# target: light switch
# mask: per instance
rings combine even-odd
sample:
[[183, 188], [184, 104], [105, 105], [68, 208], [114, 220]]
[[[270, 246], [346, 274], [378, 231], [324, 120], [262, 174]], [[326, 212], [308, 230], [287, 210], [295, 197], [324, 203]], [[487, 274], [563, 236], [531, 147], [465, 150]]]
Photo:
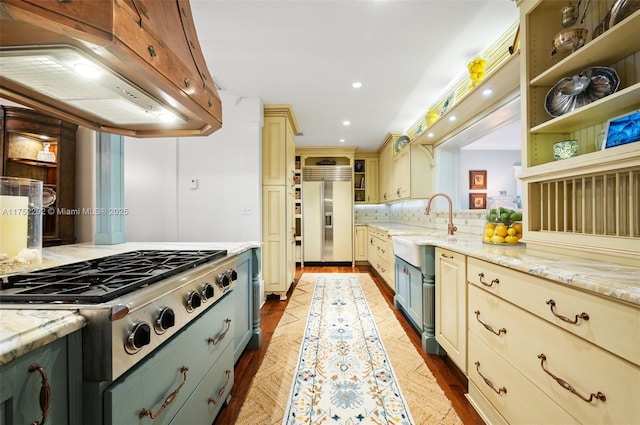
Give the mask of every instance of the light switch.
[[198, 179], [194, 178], [190, 178], [188, 186], [190, 190], [191, 189], [194, 190], [198, 188]]

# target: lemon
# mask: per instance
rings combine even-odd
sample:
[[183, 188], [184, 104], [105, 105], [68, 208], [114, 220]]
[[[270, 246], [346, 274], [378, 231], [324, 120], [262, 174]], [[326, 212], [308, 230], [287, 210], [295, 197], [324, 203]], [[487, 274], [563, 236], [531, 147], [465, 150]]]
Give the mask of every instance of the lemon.
[[486, 234], [483, 238], [483, 242], [487, 243], [491, 243], [491, 238], [490, 236], [486, 236]]
[[485, 225], [485, 229], [494, 229], [496, 225], [494, 224], [496, 223], [486, 223]]
[[484, 235], [484, 236], [489, 237], [489, 238], [493, 236], [495, 232], [494, 233], [494, 229], [486, 229]]
[[508, 232], [506, 225], [502, 224], [500, 224], [496, 226], [495, 231], [495, 235], [497, 235], [501, 237], [503, 237], [507, 236]]
[[521, 234], [522, 232], [522, 224], [520, 223], [515, 223], [511, 226], [517, 231], [515, 232]]
[[509, 229], [508, 227], [507, 234], [510, 236], [515, 236], [517, 233], [516, 229], [512, 227], [510, 227]]
[[504, 239], [505, 242], [512, 244], [517, 244], [519, 239], [518, 238], [517, 236], [509, 235], [511, 236], [506, 236]]
[[505, 242], [505, 238], [496, 234], [492, 237], [491, 238], [491, 242], [494, 243], [500, 243], [500, 244]]

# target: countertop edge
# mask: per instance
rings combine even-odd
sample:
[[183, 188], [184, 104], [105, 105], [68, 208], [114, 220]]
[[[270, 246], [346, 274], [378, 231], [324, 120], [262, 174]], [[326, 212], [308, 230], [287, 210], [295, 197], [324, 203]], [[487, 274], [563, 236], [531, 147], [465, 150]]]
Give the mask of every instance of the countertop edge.
[[[83, 328], [86, 324], [86, 318], [74, 311], [53, 310], [1, 310], [0, 315], [1, 319], [0, 332], [0, 365], [7, 363], [65, 336]], [[14, 326], [21, 328], [13, 330]]]
[[586, 259], [569, 255], [561, 255], [534, 250], [522, 245], [503, 246], [483, 243], [480, 236], [460, 233], [450, 237], [445, 233], [411, 226], [379, 223], [372, 223], [367, 225], [386, 231], [393, 237], [406, 239], [420, 245], [432, 245], [495, 264], [507, 268], [522, 272], [570, 287], [629, 304], [640, 308], [640, 269], [636, 267]]

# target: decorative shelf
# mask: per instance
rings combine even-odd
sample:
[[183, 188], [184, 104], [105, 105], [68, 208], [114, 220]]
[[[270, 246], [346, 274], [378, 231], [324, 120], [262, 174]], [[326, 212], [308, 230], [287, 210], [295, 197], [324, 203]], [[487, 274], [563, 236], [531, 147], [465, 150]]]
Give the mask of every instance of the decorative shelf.
[[640, 166], [640, 157], [638, 153], [640, 142], [628, 144], [601, 151], [592, 152], [562, 160], [549, 162], [542, 164], [528, 167], [522, 171], [520, 177], [523, 181], [536, 180], [544, 180], [557, 179], [597, 172], [604, 172], [613, 170], [617, 170]]
[[[420, 144], [437, 146], [482, 118], [478, 111], [483, 110], [483, 114], [487, 115], [519, 95], [520, 75], [520, 53], [518, 50], [502, 65], [487, 77], [477, 86], [454, 104], [430, 126], [424, 129], [412, 140], [411, 144]], [[488, 88], [492, 88], [491, 96], [484, 96], [483, 91]], [[449, 121], [451, 116], [457, 117], [454, 121]], [[428, 134], [434, 134], [430, 138]]]
[[608, 96], [576, 109], [568, 113], [552, 119], [530, 129], [531, 134], [547, 134], [568, 133], [592, 125], [603, 122], [610, 118], [620, 115], [636, 107], [640, 107], [640, 82], [616, 92]]
[[33, 159], [23, 158], [8, 158], [10, 161], [18, 163], [45, 168], [55, 168], [57, 167], [57, 163], [53, 162], [41, 161]]
[[[611, 28], [573, 53], [531, 80], [530, 87], [551, 87], [560, 79], [574, 74], [594, 65], [608, 65], [628, 56], [638, 50], [638, 27], [640, 27], [640, 10]], [[612, 44], [611, 40], [616, 40]]]

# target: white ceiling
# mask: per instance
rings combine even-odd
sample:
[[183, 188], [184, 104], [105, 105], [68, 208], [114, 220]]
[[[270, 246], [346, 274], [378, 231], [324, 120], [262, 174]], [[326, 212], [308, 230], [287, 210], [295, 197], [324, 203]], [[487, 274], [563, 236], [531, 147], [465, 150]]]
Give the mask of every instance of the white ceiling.
[[[515, 1], [507, 0], [295, 0], [286, 1], [190, 0], [200, 43], [210, 71], [222, 89], [241, 97], [260, 97], [265, 104], [292, 104], [301, 134], [296, 139], [296, 145], [332, 147], [355, 146], [362, 150], [376, 150], [388, 133], [405, 133], [434, 104], [445, 94], [450, 84], [466, 71], [466, 64], [496, 41], [519, 18]], [[355, 89], [350, 85], [355, 81], [363, 82], [361, 88]], [[351, 126], [343, 126], [343, 120], [350, 120]]]

